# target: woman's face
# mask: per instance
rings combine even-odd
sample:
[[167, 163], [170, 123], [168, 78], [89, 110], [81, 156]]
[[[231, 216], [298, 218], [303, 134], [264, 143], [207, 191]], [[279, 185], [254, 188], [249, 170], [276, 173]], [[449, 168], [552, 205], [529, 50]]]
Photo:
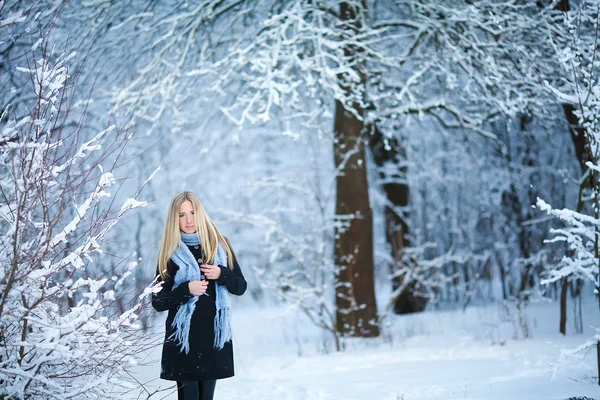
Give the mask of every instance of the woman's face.
[[196, 221], [192, 203], [188, 200], [187, 200], [181, 204], [179, 211], [179, 226], [181, 231], [188, 234], [197, 232]]

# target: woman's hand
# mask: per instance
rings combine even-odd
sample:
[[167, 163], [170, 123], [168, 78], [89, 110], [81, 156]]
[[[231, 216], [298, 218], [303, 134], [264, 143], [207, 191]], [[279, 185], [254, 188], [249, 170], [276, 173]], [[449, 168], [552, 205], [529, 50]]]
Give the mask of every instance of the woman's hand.
[[194, 295], [198, 296], [202, 295], [206, 292], [208, 285], [208, 281], [204, 280], [197, 280], [193, 281], [190, 281], [188, 284], [189, 290], [192, 295]]
[[218, 266], [211, 265], [207, 264], [204, 264], [200, 266], [201, 271], [203, 272], [207, 279], [214, 280], [218, 279], [221, 274], [221, 268]]

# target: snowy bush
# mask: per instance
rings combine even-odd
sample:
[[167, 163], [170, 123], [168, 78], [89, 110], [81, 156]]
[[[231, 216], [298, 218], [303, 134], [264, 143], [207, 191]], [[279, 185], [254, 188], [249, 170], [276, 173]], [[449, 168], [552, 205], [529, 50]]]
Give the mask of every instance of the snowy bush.
[[1, 13], [0, 21], [4, 51], [15, 51], [3, 60], [2, 83], [10, 85], [10, 104], [3, 104], [0, 129], [0, 399], [42, 399], [119, 398], [118, 390], [129, 386], [121, 375], [136, 362], [135, 357], [145, 346], [138, 333], [136, 310], [141, 306], [139, 301], [122, 313], [115, 309], [115, 291], [107, 289], [118, 287], [130, 271], [125, 270], [111, 275], [96, 275], [94, 263], [110, 230], [127, 211], [146, 204], [132, 198], [116, 209], [110, 202], [110, 189], [117, 181], [113, 173], [115, 156], [127, 140], [113, 125], [86, 140], [83, 128], [85, 112], [77, 115], [78, 83], [71, 74], [76, 53], [56, 53], [49, 48], [48, 31], [31, 29], [35, 26], [48, 27], [38, 22], [54, 13], [33, 12], [35, 4], [26, 9]]

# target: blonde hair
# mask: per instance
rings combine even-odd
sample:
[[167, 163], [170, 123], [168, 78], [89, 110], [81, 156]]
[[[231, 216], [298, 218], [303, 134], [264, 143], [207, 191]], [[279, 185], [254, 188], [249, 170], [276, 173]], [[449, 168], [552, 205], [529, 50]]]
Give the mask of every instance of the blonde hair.
[[233, 262], [234, 252], [229, 242], [221, 233], [207, 214], [200, 200], [196, 195], [189, 191], [183, 191], [175, 195], [170, 203], [157, 258], [158, 270], [164, 280], [167, 276], [167, 266], [169, 260], [178, 247], [181, 240], [181, 231], [179, 225], [179, 215], [181, 205], [186, 201], [190, 201], [193, 207], [197, 231], [204, 256], [208, 258], [203, 261], [210, 264], [215, 260], [217, 252], [217, 243], [221, 243], [226, 251], [228, 267], [233, 270]]

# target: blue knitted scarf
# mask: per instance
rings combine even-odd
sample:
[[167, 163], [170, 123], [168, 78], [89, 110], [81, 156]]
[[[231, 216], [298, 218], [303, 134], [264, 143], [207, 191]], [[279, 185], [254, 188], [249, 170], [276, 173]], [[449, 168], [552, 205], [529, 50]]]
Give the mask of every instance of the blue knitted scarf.
[[[196, 246], [200, 245], [199, 237], [197, 233], [190, 234], [182, 233], [182, 239], [178, 247], [171, 258], [179, 267], [174, 278], [174, 289], [181, 284], [191, 281], [201, 279], [201, 272], [197, 261], [187, 246]], [[230, 305], [228, 292], [226, 287], [215, 281], [216, 287], [216, 297], [215, 301], [216, 307], [216, 313], [214, 321], [214, 341], [213, 345], [215, 349], [219, 350], [223, 348], [224, 344], [232, 338], [232, 334], [230, 320]], [[189, 334], [192, 315], [195, 309], [195, 304], [199, 296], [193, 296], [187, 303], [180, 306], [171, 327], [176, 329], [169, 339], [175, 339], [181, 347], [181, 351], [189, 352]], [[218, 243], [217, 253], [213, 264], [218, 265], [227, 266], [227, 254], [222, 245]]]

